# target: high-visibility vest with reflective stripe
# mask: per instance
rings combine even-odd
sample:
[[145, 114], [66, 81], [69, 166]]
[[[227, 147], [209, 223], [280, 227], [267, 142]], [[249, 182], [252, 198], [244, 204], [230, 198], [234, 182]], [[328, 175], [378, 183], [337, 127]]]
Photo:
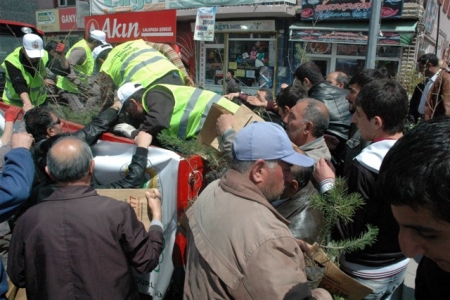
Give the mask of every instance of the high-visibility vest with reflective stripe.
[[147, 89], [143, 95], [142, 100], [143, 107], [146, 112], [149, 112], [145, 99], [148, 92], [157, 89], [161, 89], [172, 95], [175, 103], [174, 108], [170, 122], [169, 129], [171, 136], [178, 137], [185, 139], [197, 137], [205, 121], [207, 115], [213, 103], [216, 103], [235, 114], [239, 106], [227, 99], [213, 92], [192, 87], [186, 86], [169, 85], [163, 84], [158, 84]]
[[[71, 48], [65, 56], [69, 57], [71, 52], [76, 48], [83, 48], [86, 53], [86, 58], [82, 65], [74, 65], [74, 70], [76, 75], [79, 80], [87, 84], [87, 78], [93, 74], [94, 66], [94, 60], [92, 56], [92, 52], [87, 43], [84, 39], [78, 42], [74, 45]], [[58, 75], [57, 80], [57, 87], [66, 91], [73, 93], [79, 93], [78, 87], [66, 77]]]
[[[42, 57], [37, 65], [37, 69], [34, 76], [26, 71], [19, 58], [22, 47], [17, 47], [12, 53], [7, 56], [5, 60], [13, 64], [16, 68], [20, 70], [28, 86], [29, 97], [33, 105], [37, 106], [45, 102], [47, 95], [47, 91], [44, 84], [46, 73], [45, 67], [48, 61], [48, 55], [47, 51], [44, 51], [44, 57]], [[7, 71], [6, 72], [6, 82], [2, 97], [4, 102], [16, 106], [22, 107], [23, 103], [19, 95], [14, 89], [11, 80]], [[6, 70], [6, 65], [4, 61], [1, 66]]]
[[143, 40], [137, 40], [126, 42], [114, 48], [109, 54], [107, 58], [102, 65], [100, 70], [109, 75], [114, 82], [116, 89], [125, 83], [130, 82], [139, 83], [146, 87], [171, 72], [177, 71], [182, 79], [184, 78], [182, 73], [171, 61], [158, 51], [145, 43]]

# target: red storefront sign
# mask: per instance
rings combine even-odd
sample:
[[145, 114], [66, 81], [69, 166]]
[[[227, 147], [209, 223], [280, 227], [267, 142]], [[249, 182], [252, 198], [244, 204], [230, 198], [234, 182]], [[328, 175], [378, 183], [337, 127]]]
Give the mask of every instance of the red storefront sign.
[[107, 41], [113, 43], [118, 43], [138, 39], [144, 39], [152, 42], [169, 43], [176, 42], [176, 10], [166, 10], [162, 11], [150, 11], [130, 13], [123, 13], [104, 15], [100, 15], [85, 17], [85, 29], [87, 33], [95, 29], [101, 30], [105, 32], [107, 37]]
[[76, 31], [78, 28], [76, 23], [77, 19], [76, 9], [75, 7], [71, 7], [69, 8], [60, 8], [59, 11], [59, 17], [60, 31]]

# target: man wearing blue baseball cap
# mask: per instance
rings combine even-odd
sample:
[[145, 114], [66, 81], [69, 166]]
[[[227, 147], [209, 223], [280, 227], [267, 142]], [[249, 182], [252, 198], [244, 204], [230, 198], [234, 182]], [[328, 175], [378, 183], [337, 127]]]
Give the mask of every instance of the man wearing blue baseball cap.
[[305, 265], [302, 252], [288, 227], [289, 222], [280, 215], [270, 203], [280, 197], [287, 182], [292, 181], [291, 164], [309, 167], [315, 163], [313, 159], [295, 152], [289, 139], [282, 127], [274, 123], [267, 122], [250, 124], [238, 132], [232, 145], [233, 165], [221, 179], [213, 182], [205, 189], [194, 204], [187, 212], [189, 223], [186, 274], [184, 289], [184, 299], [311, 299], [331, 299], [330, 293], [322, 289], [310, 290], [306, 282]]

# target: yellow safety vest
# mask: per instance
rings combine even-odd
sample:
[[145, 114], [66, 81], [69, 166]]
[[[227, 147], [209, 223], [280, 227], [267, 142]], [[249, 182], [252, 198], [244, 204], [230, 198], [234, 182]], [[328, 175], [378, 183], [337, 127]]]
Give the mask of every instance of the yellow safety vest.
[[158, 51], [147, 44], [142, 40], [137, 40], [126, 42], [114, 48], [109, 54], [107, 58], [102, 65], [100, 71], [109, 75], [117, 88], [128, 82], [141, 83], [145, 88], [171, 72], [177, 71], [182, 81], [184, 77], [182, 73], [171, 61]]
[[[44, 57], [41, 58], [37, 66], [37, 69], [34, 76], [26, 71], [19, 58], [22, 47], [17, 47], [12, 53], [7, 56], [5, 60], [13, 64], [16, 68], [20, 70], [28, 86], [29, 97], [33, 105], [38, 106], [42, 104], [46, 101], [47, 93], [44, 83], [46, 72], [45, 67], [48, 62], [48, 55], [47, 51], [44, 51]], [[6, 71], [6, 82], [2, 97], [4, 102], [16, 106], [22, 107], [23, 103], [19, 94], [15, 91], [10, 78], [8, 72]], [[1, 66], [7, 71], [5, 62], [3, 62]]]
[[197, 137], [205, 121], [207, 115], [213, 103], [216, 103], [235, 114], [239, 106], [227, 99], [213, 92], [192, 87], [184, 86], [161, 84], [157, 84], [147, 89], [144, 93], [142, 99], [142, 104], [145, 111], [149, 112], [145, 99], [146, 94], [151, 91], [157, 89], [162, 89], [171, 94], [175, 102], [174, 108], [170, 122], [169, 129], [171, 136], [178, 137], [185, 139]]
[[[87, 78], [93, 74], [94, 66], [94, 60], [92, 56], [92, 52], [87, 43], [84, 39], [81, 40], [71, 47], [66, 56], [69, 57], [73, 49], [78, 48], [83, 48], [86, 53], [86, 58], [82, 65], [74, 65], [74, 70], [76, 75], [79, 80], [87, 84]], [[66, 77], [58, 75], [57, 80], [57, 87], [63, 90], [73, 93], [79, 93], [78, 87]]]

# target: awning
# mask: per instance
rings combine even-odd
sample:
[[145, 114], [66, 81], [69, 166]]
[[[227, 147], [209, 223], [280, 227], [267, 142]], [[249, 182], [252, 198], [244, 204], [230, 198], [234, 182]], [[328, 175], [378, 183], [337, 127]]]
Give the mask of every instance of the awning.
[[[331, 43], [360, 44], [367, 44], [369, 26], [369, 22], [347, 22], [343, 23], [329, 22], [318, 22], [315, 24], [312, 22], [299, 22], [290, 26], [290, 41], [322, 42]], [[382, 23], [380, 27], [381, 32], [378, 38], [378, 45], [403, 46], [410, 46], [418, 21], [398, 21]]]

